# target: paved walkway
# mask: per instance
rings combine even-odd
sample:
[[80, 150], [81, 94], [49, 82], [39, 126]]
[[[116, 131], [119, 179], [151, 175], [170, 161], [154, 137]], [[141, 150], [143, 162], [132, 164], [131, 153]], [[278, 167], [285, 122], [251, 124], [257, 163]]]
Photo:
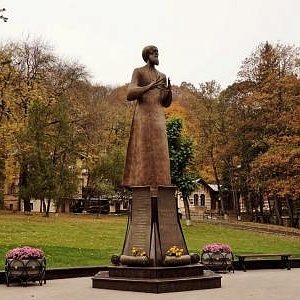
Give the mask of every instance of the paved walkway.
[[173, 300], [180, 299], [189, 300], [200, 299], [213, 300], [217, 299], [228, 300], [242, 299], [263, 300], [267, 299], [278, 300], [294, 300], [299, 299], [299, 288], [300, 268], [296, 268], [289, 271], [285, 269], [267, 270], [250, 270], [246, 272], [238, 271], [232, 273], [222, 274], [222, 287], [217, 289], [191, 291], [174, 293], [158, 294], [139, 293], [135, 292], [105, 290], [103, 289], [95, 289], [91, 287], [91, 278], [79, 278], [48, 281], [46, 285], [41, 286], [35, 285], [23, 286], [13, 285], [9, 287], [5, 285], [0, 285], [0, 299], [3, 300], [51, 300], [99, 300], [113, 300], [117, 299], [128, 300], [150, 300], [154, 299], [165, 300]]

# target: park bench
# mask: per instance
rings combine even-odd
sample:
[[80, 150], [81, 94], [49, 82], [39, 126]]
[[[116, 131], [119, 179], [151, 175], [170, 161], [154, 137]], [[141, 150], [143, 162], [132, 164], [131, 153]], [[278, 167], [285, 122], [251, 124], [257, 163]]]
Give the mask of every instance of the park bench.
[[219, 213], [217, 211], [213, 210], [205, 210], [203, 213], [203, 219], [217, 219], [217, 216], [219, 216]]
[[281, 257], [282, 266], [287, 268], [289, 271], [291, 268], [291, 263], [289, 259], [289, 258], [291, 255], [292, 254], [284, 253], [266, 253], [268, 254], [262, 253], [264, 254], [239, 254], [235, 255], [238, 259], [241, 266], [244, 271], [245, 272], [246, 272], [245, 261], [246, 258], [253, 258], [272, 257]]

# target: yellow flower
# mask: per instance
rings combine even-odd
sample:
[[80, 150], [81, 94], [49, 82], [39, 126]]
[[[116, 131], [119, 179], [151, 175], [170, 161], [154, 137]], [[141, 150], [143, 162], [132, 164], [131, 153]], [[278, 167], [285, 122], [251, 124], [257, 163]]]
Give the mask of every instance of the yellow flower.
[[183, 255], [183, 249], [178, 247], [174, 245], [173, 246], [169, 248], [166, 252], [166, 255], [169, 256], [174, 256], [179, 257]]
[[143, 249], [134, 247], [132, 249], [132, 255], [135, 256], [146, 256], [146, 253]]

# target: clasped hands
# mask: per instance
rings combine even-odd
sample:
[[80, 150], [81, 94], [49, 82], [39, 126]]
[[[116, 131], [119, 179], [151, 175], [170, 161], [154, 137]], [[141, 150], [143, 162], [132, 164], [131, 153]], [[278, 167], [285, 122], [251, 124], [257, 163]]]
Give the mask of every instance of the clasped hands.
[[156, 88], [164, 90], [170, 90], [171, 88], [170, 82], [169, 81], [167, 86], [164, 81], [165, 81], [165, 78], [163, 77], [158, 76], [157, 79], [148, 85], [148, 90]]

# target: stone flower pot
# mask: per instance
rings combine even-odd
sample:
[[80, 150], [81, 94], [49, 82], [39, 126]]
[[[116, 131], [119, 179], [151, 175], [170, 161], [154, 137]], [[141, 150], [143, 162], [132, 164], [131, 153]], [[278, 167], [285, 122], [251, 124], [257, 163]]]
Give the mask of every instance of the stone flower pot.
[[164, 266], [180, 266], [187, 265], [191, 263], [191, 256], [189, 255], [183, 255], [178, 257], [174, 256], [170, 256], [166, 255], [164, 258], [163, 263]]
[[120, 258], [120, 262], [122, 265], [135, 266], [145, 266], [143, 267], [149, 266], [149, 264], [150, 262], [148, 257], [146, 256], [137, 256], [121, 255]]

